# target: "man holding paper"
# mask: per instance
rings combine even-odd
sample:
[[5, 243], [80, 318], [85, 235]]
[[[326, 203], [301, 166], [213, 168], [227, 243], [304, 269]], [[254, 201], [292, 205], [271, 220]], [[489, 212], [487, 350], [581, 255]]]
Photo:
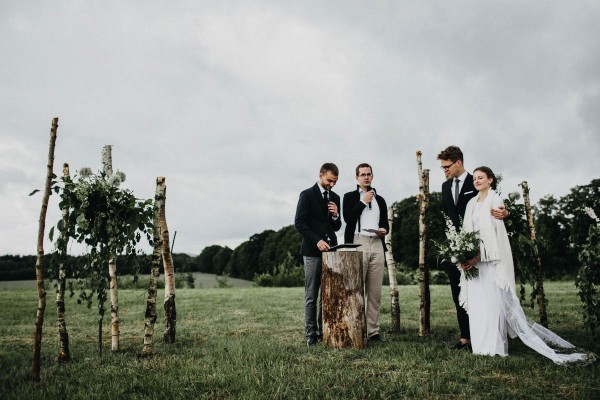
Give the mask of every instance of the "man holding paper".
[[337, 244], [337, 238], [335, 232], [341, 228], [341, 219], [339, 213], [340, 197], [331, 190], [337, 182], [339, 173], [338, 167], [332, 163], [324, 163], [320, 170], [319, 180], [316, 184], [300, 193], [295, 216], [295, 227], [302, 236], [301, 251], [304, 260], [305, 278], [305, 331], [307, 346], [315, 346], [322, 335], [322, 300], [320, 295], [322, 267], [322, 254]]
[[387, 217], [387, 206], [385, 201], [371, 186], [373, 178], [372, 166], [363, 162], [356, 167], [357, 190], [345, 194], [343, 200], [343, 215], [346, 225], [344, 238], [346, 243], [353, 243], [362, 245], [357, 249], [363, 253], [363, 274], [365, 289], [367, 327], [367, 336], [370, 341], [385, 341], [380, 332], [379, 318], [381, 298], [381, 289], [384, 272], [385, 258], [384, 254], [386, 250], [384, 238], [390, 228]]

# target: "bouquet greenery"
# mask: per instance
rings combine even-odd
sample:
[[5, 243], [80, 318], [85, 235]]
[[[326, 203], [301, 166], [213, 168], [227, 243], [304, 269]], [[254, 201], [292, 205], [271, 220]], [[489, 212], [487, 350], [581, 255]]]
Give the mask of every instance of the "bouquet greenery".
[[459, 270], [463, 271], [467, 280], [479, 276], [479, 270], [476, 266], [465, 271], [460, 264], [476, 257], [480, 250], [480, 244], [479, 231], [466, 232], [463, 226], [457, 231], [452, 222], [447, 216], [445, 216], [446, 226], [445, 230], [447, 241], [443, 243], [436, 243], [442, 261], [448, 261], [456, 265]]

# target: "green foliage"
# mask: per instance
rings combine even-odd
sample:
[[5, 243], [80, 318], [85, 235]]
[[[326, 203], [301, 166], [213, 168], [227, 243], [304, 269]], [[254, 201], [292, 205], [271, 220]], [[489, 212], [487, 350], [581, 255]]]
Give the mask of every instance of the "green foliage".
[[525, 299], [526, 285], [531, 286], [532, 290], [529, 305], [533, 309], [537, 294], [535, 287], [535, 276], [533, 252], [533, 245], [527, 220], [525, 205], [517, 202], [520, 198], [519, 192], [514, 192], [504, 199], [505, 208], [509, 211], [510, 216], [504, 220], [505, 226], [509, 237], [515, 270], [515, 278], [520, 284], [520, 297], [523, 302]]
[[554, 278], [572, 278], [576, 275], [578, 267], [578, 255], [586, 243], [590, 227], [594, 221], [585, 213], [584, 208], [588, 207], [596, 211], [600, 210], [600, 179], [595, 179], [586, 185], [579, 185], [572, 188], [569, 194], [557, 199], [551, 196], [547, 196], [540, 200], [536, 209], [536, 230], [542, 245], [540, 252], [543, 262], [544, 270], [547, 275]]
[[230, 276], [250, 280], [252, 279], [255, 273], [261, 273], [269, 271], [268, 265], [260, 264], [259, 259], [265, 243], [269, 235], [275, 232], [271, 230], [267, 230], [251, 236], [249, 240], [239, 245], [233, 252], [225, 270]]
[[551, 279], [558, 279], [568, 277], [574, 277], [577, 263], [577, 251], [575, 246], [571, 246], [570, 239], [570, 227], [569, 219], [561, 210], [561, 200], [550, 195], [540, 199], [534, 209], [534, 217], [539, 249], [545, 276]]
[[273, 287], [273, 276], [269, 273], [263, 273], [261, 274], [255, 274], [255, 276], [253, 280], [255, 285], [259, 287]]
[[[396, 262], [404, 265], [410, 270], [414, 270], [418, 269], [419, 255], [419, 204], [416, 196], [412, 196], [408, 198], [392, 204], [394, 214], [392, 228], [392, 251]], [[442, 242], [445, 238], [444, 232], [445, 224], [442, 211], [442, 201], [441, 192], [431, 192], [429, 202], [429, 208], [426, 220], [427, 226], [426, 263], [430, 271], [437, 267], [440, 262], [434, 242]]]
[[304, 286], [304, 268], [302, 264], [298, 262], [297, 258], [293, 256], [289, 251], [286, 258], [286, 259], [274, 269], [272, 273], [267, 272], [259, 274], [255, 274], [253, 281], [254, 281], [256, 286], [271, 287], [271, 286], [280, 287], [300, 287]]
[[[63, 185], [56, 187], [60, 197], [59, 207], [63, 212], [67, 212], [68, 218], [66, 226], [62, 218], [55, 227], [60, 234], [55, 238], [53, 229], [49, 231], [51, 240], [55, 239], [56, 249], [66, 248], [67, 242], [71, 239], [86, 246], [88, 253], [83, 257], [84, 262], [77, 264], [71, 264], [67, 276], [75, 278], [80, 291], [79, 302], [86, 302], [90, 307], [95, 293], [98, 304], [99, 317], [101, 321], [105, 312], [106, 292], [109, 284], [108, 265], [110, 259], [121, 255], [135, 264], [138, 245], [144, 235], [150, 243], [151, 241], [153, 210], [152, 200], [137, 200], [131, 191], [120, 188], [121, 176], [116, 174], [114, 179], [108, 179], [104, 174], [94, 175], [86, 171], [75, 181], [63, 178]], [[56, 262], [51, 267], [50, 276], [57, 277]], [[69, 286], [73, 291], [73, 282]], [[66, 260], [58, 258], [61, 263]]]
[[[4, 255], [0, 256], [0, 281], [25, 280], [35, 280], [35, 269], [31, 267], [35, 265], [37, 256]], [[43, 270], [47, 270], [49, 257], [44, 257], [42, 260], [42, 266]]]
[[196, 258], [196, 263], [200, 272], [209, 273], [220, 275], [224, 272], [233, 251], [230, 248], [217, 245], [213, 245], [204, 248], [200, 254]]
[[600, 235], [600, 221], [592, 211], [590, 217], [595, 217], [595, 224], [591, 225], [589, 229], [589, 234], [586, 242], [582, 247], [579, 254], [579, 259], [581, 266], [577, 274], [576, 285], [579, 290], [579, 296], [582, 301], [584, 324], [591, 332], [596, 335], [600, 332]]
[[267, 230], [254, 235], [247, 241], [242, 243], [234, 250], [217, 245], [209, 246], [203, 249], [195, 260], [199, 271], [221, 275], [225, 273], [232, 277], [251, 280], [258, 276], [263, 276], [267, 280], [270, 275], [274, 286], [298, 286], [298, 275], [302, 275], [303, 283], [303, 268], [292, 270], [289, 265], [303, 266], [299, 253], [301, 238], [294, 225], [282, 227], [279, 231]]

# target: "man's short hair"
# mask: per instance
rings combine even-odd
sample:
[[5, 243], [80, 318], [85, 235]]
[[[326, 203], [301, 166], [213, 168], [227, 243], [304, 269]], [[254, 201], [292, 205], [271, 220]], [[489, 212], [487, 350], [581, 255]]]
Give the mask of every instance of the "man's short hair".
[[356, 176], [360, 175], [359, 174], [359, 169], [362, 168], [370, 168], [372, 174], [373, 172], [373, 170], [371, 166], [367, 163], [360, 163], [356, 168]]
[[438, 154], [437, 159], [440, 160], [449, 160], [453, 162], [460, 160], [463, 162], [463, 154], [460, 148], [456, 146], [449, 146]]
[[326, 163], [321, 166], [320, 173], [323, 174], [330, 172], [335, 176], [339, 176], [339, 170], [337, 166], [333, 163]]

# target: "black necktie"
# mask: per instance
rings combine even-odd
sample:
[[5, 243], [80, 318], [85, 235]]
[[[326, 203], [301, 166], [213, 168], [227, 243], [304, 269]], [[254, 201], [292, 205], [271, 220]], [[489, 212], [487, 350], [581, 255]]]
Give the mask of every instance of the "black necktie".
[[454, 198], [455, 206], [458, 202], [459, 194], [459, 184], [460, 180], [459, 179], [455, 179], [455, 189]]
[[329, 216], [328, 206], [329, 200], [329, 194], [327, 190], [323, 192], [323, 197], [326, 210], [326, 215]]

